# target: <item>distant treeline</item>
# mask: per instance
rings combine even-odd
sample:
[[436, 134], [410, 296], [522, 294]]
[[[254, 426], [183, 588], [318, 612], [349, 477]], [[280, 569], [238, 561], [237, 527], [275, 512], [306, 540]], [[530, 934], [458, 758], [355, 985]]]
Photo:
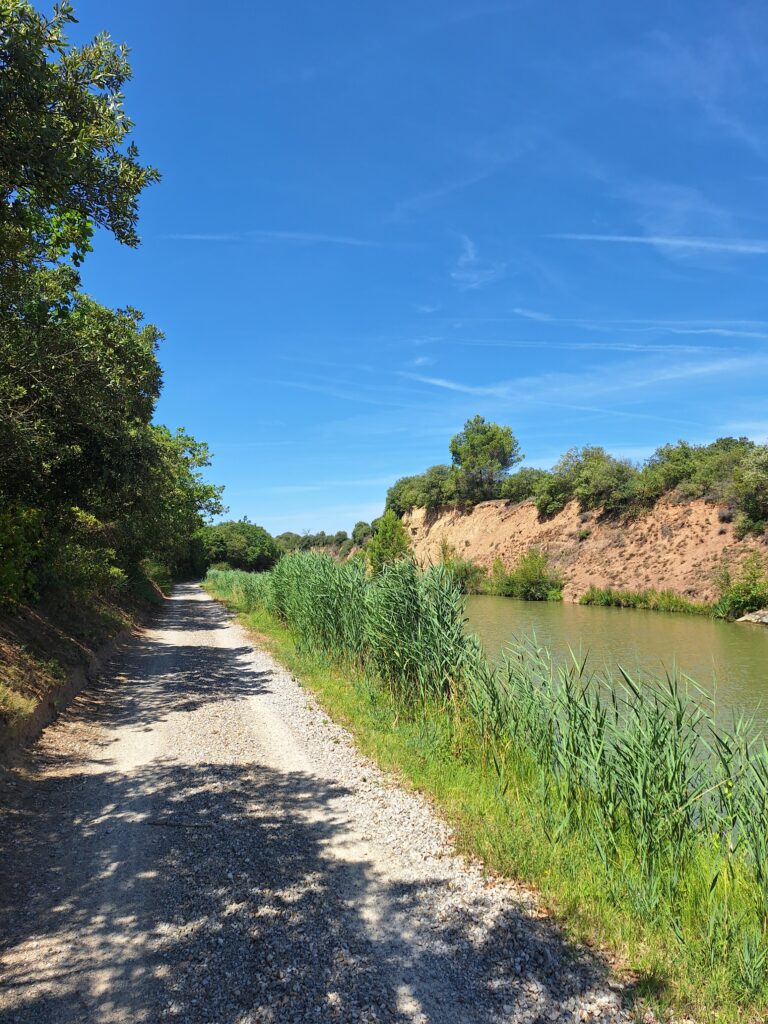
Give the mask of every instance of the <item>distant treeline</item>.
[[215, 566], [252, 571], [261, 571], [271, 568], [283, 554], [299, 551], [321, 550], [342, 559], [366, 547], [374, 532], [373, 527], [365, 522], [357, 522], [351, 535], [342, 530], [332, 534], [323, 531], [300, 534], [289, 531], [273, 537], [263, 528], [246, 520], [224, 522], [204, 527], [195, 535], [193, 559], [196, 571], [202, 573], [207, 567]]
[[142, 190], [160, 177], [154, 168], [140, 164], [135, 146], [127, 141], [132, 125], [123, 108], [122, 87], [132, 74], [124, 51], [103, 34], [81, 49], [69, 45], [63, 32], [74, 19], [70, 4], [62, 1], [49, 19], [24, 0], [2, 5], [0, 73], [0, 531], [0, 605], [13, 605], [59, 589], [91, 597], [135, 585], [146, 592], [146, 577], [165, 578], [190, 564], [192, 539], [208, 517], [221, 512], [220, 490], [200, 477], [209, 460], [206, 446], [185, 433], [152, 423], [163, 376], [155, 353], [162, 335], [133, 308], [107, 309], [82, 292], [78, 270], [99, 227], [127, 246], [137, 246], [137, 202]]
[[244, 519], [205, 526], [197, 532], [192, 543], [194, 570], [201, 574], [208, 568], [223, 570], [232, 569], [260, 572], [272, 568], [282, 556], [306, 551], [323, 552], [340, 561], [352, 558], [370, 566], [372, 571], [379, 571], [384, 565], [393, 563], [408, 554], [409, 542], [403, 522], [389, 509], [372, 524], [357, 522], [350, 537], [344, 530], [331, 535], [324, 532], [300, 534], [288, 531], [274, 538], [263, 528]]
[[433, 509], [445, 506], [470, 507], [484, 500], [501, 499], [516, 503], [532, 498], [541, 518], [553, 517], [574, 499], [582, 511], [597, 510], [608, 516], [639, 513], [648, 509], [665, 494], [673, 494], [682, 499], [702, 498], [724, 505], [724, 518], [735, 517], [737, 534], [763, 533], [768, 525], [768, 447], [744, 438], [725, 437], [703, 446], [681, 441], [658, 448], [642, 465], [614, 457], [601, 447], [574, 448], [567, 451], [551, 470], [524, 467], [510, 472], [523, 458], [511, 429], [491, 423], [476, 415], [450, 443], [452, 464], [431, 466], [425, 473], [401, 478], [387, 492], [386, 507], [401, 516], [414, 507]]
[[278, 535], [275, 539], [285, 552], [316, 550], [321, 549], [334, 552], [343, 558], [347, 556], [356, 548], [364, 547], [372, 535], [373, 531], [372, 525], [366, 522], [360, 521], [355, 525], [350, 536], [346, 531], [342, 530], [332, 534], [324, 532], [298, 534], [294, 532], [288, 531]]

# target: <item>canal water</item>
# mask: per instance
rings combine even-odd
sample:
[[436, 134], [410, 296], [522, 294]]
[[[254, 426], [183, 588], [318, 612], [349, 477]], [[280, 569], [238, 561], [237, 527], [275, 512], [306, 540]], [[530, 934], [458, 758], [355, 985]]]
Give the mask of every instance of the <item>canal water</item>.
[[629, 673], [657, 677], [674, 668], [695, 680], [701, 687], [715, 697], [718, 720], [728, 720], [733, 712], [754, 715], [758, 724], [768, 732], [768, 626], [718, 621], [703, 617], [628, 609], [588, 607], [568, 603], [524, 602], [501, 597], [477, 596], [467, 599], [469, 626], [478, 636], [491, 659], [500, 657], [503, 648], [516, 638], [535, 636], [538, 644], [548, 648], [556, 659], [570, 658], [569, 650], [588, 654], [588, 666], [597, 671], [607, 668], [614, 675], [619, 664]]

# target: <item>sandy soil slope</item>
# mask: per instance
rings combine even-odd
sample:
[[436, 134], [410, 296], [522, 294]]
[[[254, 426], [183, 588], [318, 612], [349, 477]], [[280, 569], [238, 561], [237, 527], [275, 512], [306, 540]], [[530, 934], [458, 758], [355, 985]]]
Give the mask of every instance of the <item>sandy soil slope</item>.
[[[648, 588], [669, 589], [697, 600], [712, 600], [717, 596], [711, 577], [724, 557], [737, 564], [749, 551], [758, 550], [768, 555], [764, 544], [753, 538], [738, 543], [731, 523], [720, 522], [718, 507], [700, 500], [679, 504], [665, 497], [645, 516], [625, 523], [603, 522], [594, 513], [580, 514], [574, 501], [550, 521], [540, 522], [532, 501], [510, 506], [501, 501], [484, 502], [465, 514], [451, 509], [434, 515], [418, 508], [404, 518], [416, 557], [424, 563], [439, 560], [441, 541], [446, 540], [460, 556], [489, 567], [499, 557], [509, 569], [531, 545], [547, 550], [566, 578], [565, 600], [574, 600], [591, 585], [637, 590]], [[589, 533], [579, 540], [579, 531]]]

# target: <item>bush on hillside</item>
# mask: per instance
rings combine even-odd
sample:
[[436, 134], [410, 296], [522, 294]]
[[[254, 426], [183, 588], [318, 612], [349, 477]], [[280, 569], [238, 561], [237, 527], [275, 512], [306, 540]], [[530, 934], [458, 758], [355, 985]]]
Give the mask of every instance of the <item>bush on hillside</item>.
[[517, 503], [532, 497], [537, 493], [537, 488], [549, 475], [547, 471], [535, 468], [525, 467], [506, 477], [502, 480], [499, 490], [499, 497], [510, 502]]
[[409, 549], [409, 543], [405, 528], [399, 517], [390, 508], [378, 520], [373, 535], [366, 546], [366, 553], [371, 568], [374, 573], [380, 572], [385, 566], [393, 564], [408, 555]]
[[756, 553], [751, 553], [735, 571], [727, 563], [722, 565], [716, 574], [715, 580], [720, 596], [714, 607], [714, 614], [719, 618], [734, 619], [751, 612], [768, 608], [768, 573], [763, 559]]
[[231, 521], [204, 527], [198, 534], [201, 545], [206, 567], [212, 564], [225, 562], [232, 568], [256, 572], [264, 571], [272, 567], [281, 555], [280, 547], [264, 528], [243, 519], [239, 521]]

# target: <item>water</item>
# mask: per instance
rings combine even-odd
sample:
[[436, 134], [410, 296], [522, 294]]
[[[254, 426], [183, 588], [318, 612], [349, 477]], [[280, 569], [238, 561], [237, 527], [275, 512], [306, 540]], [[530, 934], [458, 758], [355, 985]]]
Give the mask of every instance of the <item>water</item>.
[[557, 659], [569, 657], [569, 649], [589, 654], [588, 665], [597, 670], [607, 666], [614, 674], [618, 663], [629, 673], [658, 676], [675, 667], [716, 697], [719, 720], [727, 720], [734, 712], [752, 715], [768, 733], [768, 626], [723, 622], [702, 617], [627, 609], [586, 607], [567, 603], [522, 602], [500, 597], [479, 596], [468, 598], [467, 607], [470, 628], [477, 634], [490, 657], [499, 657], [504, 646], [517, 637], [530, 637], [534, 632], [539, 645], [549, 648]]

